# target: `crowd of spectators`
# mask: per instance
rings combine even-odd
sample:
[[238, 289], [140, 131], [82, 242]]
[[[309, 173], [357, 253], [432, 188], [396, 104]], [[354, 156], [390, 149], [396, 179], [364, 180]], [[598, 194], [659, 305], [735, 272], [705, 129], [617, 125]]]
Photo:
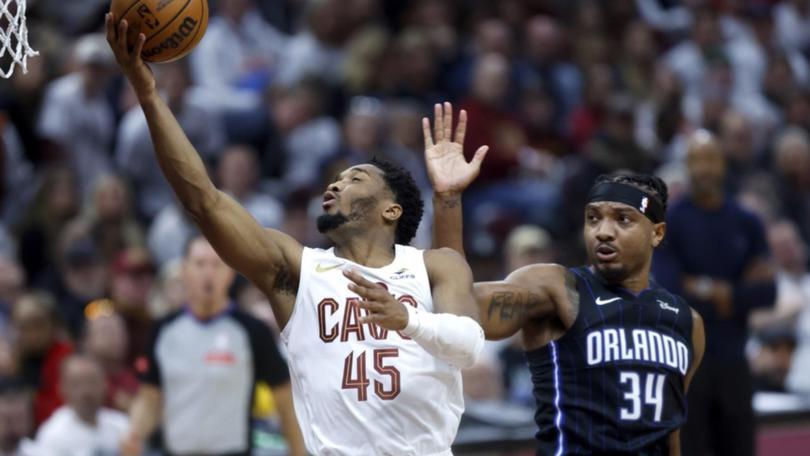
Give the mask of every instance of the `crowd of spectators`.
[[[747, 341], [745, 351], [758, 389], [810, 393], [810, 0], [209, 0], [213, 13], [206, 35], [190, 56], [173, 63], [152, 66], [162, 94], [205, 161], [215, 182], [247, 207], [262, 225], [282, 229], [306, 245], [324, 245], [314, 223], [324, 185], [342, 168], [379, 156], [402, 163], [413, 173], [429, 204], [431, 191], [422, 159], [421, 116], [429, 115], [435, 102], [447, 100], [468, 111], [467, 154], [484, 144], [491, 146], [480, 176], [465, 196], [465, 240], [477, 281], [495, 279], [528, 262], [555, 261], [571, 266], [585, 261], [581, 237], [582, 212], [588, 189], [599, 174], [620, 171], [657, 173], [668, 183], [671, 205], [690, 193], [688, 138], [701, 128], [714, 133], [727, 170], [723, 191], [766, 232], [765, 256], [776, 270], [776, 302], [754, 302], [748, 321], [738, 322]], [[48, 442], [51, 428], [71, 425], [83, 413], [65, 414], [64, 402], [93, 403], [98, 399], [70, 385], [107, 377], [103, 404], [108, 427], [93, 438], [103, 441], [120, 425], [114, 411], [126, 412], [138, 387], [136, 376], [152, 323], [186, 302], [177, 264], [195, 227], [174, 198], [155, 161], [146, 122], [101, 33], [108, 0], [28, 0], [29, 40], [40, 55], [28, 60], [29, 71], [0, 82], [0, 455], [14, 454], [24, 437]], [[466, 377], [469, 398], [504, 400], [531, 405], [530, 382], [522, 363], [519, 340], [492, 345], [484, 361]], [[237, 304], [273, 325], [262, 295], [239, 280], [232, 293]], [[430, 210], [413, 244], [430, 246]], [[679, 249], [700, 248], [687, 239]]]

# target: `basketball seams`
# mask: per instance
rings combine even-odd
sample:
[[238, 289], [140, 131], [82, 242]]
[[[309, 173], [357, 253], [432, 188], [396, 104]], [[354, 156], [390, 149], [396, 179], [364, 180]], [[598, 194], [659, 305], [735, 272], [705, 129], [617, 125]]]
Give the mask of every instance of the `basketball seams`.
[[[150, 40], [161, 33], [167, 28], [188, 8], [192, 1], [193, 0], [186, 0], [185, 4], [177, 11], [173, 17], [169, 20], [158, 30], [149, 36], [147, 38], [144, 47], [146, 47]], [[206, 3], [205, 1], [202, 3]]]
[[136, 0], [136, 1], [130, 4], [125, 11], [121, 13], [120, 17], [119, 17], [115, 19], [121, 20], [125, 18], [132, 9], [143, 2], [143, 0]]

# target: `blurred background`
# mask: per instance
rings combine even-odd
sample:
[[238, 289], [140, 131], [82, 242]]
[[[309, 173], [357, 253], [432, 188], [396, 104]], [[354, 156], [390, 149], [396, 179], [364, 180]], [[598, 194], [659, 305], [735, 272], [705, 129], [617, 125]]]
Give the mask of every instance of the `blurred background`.
[[[555, 261], [571, 267], [585, 261], [581, 237], [582, 211], [588, 189], [598, 174], [619, 171], [655, 173], [668, 183], [671, 204], [689, 195], [691, 179], [686, 162], [688, 136], [702, 127], [716, 134], [725, 164], [724, 191], [761, 223], [776, 278], [776, 299], [736, 318], [745, 335], [743, 355], [752, 374], [759, 455], [809, 454], [810, 437], [810, 145], [810, 0], [210, 0], [214, 13], [200, 46], [179, 62], [152, 66], [162, 93], [206, 163], [216, 184], [243, 203], [262, 225], [283, 230], [308, 246], [325, 245], [314, 224], [323, 190], [336, 171], [378, 155], [399, 162], [413, 173], [429, 204], [431, 191], [423, 163], [420, 118], [431, 115], [433, 103], [447, 100], [469, 112], [467, 153], [486, 143], [491, 147], [480, 176], [465, 195], [465, 241], [477, 281], [497, 279], [525, 264]], [[143, 116], [101, 33], [106, 0], [28, 0], [29, 40], [40, 55], [28, 60], [29, 71], [0, 82], [0, 455], [12, 455], [63, 402], [58, 363], [76, 350], [95, 358], [107, 374], [106, 406], [126, 412], [138, 385], [135, 371], [152, 322], [185, 303], [177, 262], [193, 226], [160, 173]], [[458, 436], [457, 454], [534, 454], [531, 383], [518, 339], [489, 344], [483, 361], [464, 374], [468, 408]], [[256, 407], [256, 454], [284, 454], [271, 407]], [[274, 325], [263, 294], [239, 280], [231, 292], [236, 303]], [[430, 209], [413, 244], [430, 246]]]

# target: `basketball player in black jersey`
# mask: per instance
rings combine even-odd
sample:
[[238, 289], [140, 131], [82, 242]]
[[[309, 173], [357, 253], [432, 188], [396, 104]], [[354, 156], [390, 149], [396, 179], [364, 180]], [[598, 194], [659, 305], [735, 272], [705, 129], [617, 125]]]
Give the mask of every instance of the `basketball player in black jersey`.
[[[703, 356], [704, 334], [702, 318], [681, 299], [655, 284], [649, 275], [653, 251], [664, 239], [667, 188], [659, 178], [643, 175], [601, 176], [591, 190], [586, 207], [584, 233], [589, 265], [570, 269], [554, 264], [534, 264], [513, 272], [503, 281], [474, 284], [481, 312], [481, 323], [488, 339], [502, 339], [521, 332], [531, 373], [537, 405], [538, 455], [680, 455], [679, 430], [686, 420], [686, 389]], [[423, 119], [427, 167], [434, 189], [435, 244], [463, 252], [461, 194], [477, 175], [486, 150], [482, 146], [469, 164], [464, 157], [461, 143], [433, 145], [429, 121]], [[435, 128], [447, 137], [452, 124], [452, 107], [447, 103], [435, 107]]]

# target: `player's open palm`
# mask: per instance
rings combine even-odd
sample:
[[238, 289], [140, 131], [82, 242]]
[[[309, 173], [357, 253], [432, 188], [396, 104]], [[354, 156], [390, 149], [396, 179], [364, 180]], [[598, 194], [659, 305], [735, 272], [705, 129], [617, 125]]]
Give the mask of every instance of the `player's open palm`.
[[428, 174], [436, 193], [459, 193], [464, 191], [479, 174], [481, 164], [488, 150], [488, 146], [481, 146], [476, 152], [472, 160], [468, 163], [464, 155], [463, 145], [467, 124], [467, 115], [465, 110], [460, 111], [459, 121], [453, 137], [453, 118], [452, 105], [446, 101], [443, 105], [437, 103], [434, 108], [434, 131], [431, 132], [430, 123], [427, 118], [423, 118], [423, 130], [425, 142], [425, 157]]
[[359, 304], [360, 308], [366, 310], [366, 315], [361, 318], [361, 323], [372, 323], [389, 330], [399, 331], [405, 328], [408, 322], [409, 316], [404, 304], [395, 299], [381, 284], [374, 283], [366, 279], [355, 270], [345, 270], [344, 275], [352, 281], [349, 285], [349, 289], [358, 295], [362, 300]]
[[128, 24], [126, 20], [118, 21], [111, 12], [105, 15], [106, 39], [114, 54], [116, 59], [124, 74], [129, 80], [138, 96], [146, 95], [155, 90], [155, 80], [151, 70], [142, 59], [141, 54], [146, 39], [144, 33], [138, 33], [134, 46], [130, 47], [128, 40]]

